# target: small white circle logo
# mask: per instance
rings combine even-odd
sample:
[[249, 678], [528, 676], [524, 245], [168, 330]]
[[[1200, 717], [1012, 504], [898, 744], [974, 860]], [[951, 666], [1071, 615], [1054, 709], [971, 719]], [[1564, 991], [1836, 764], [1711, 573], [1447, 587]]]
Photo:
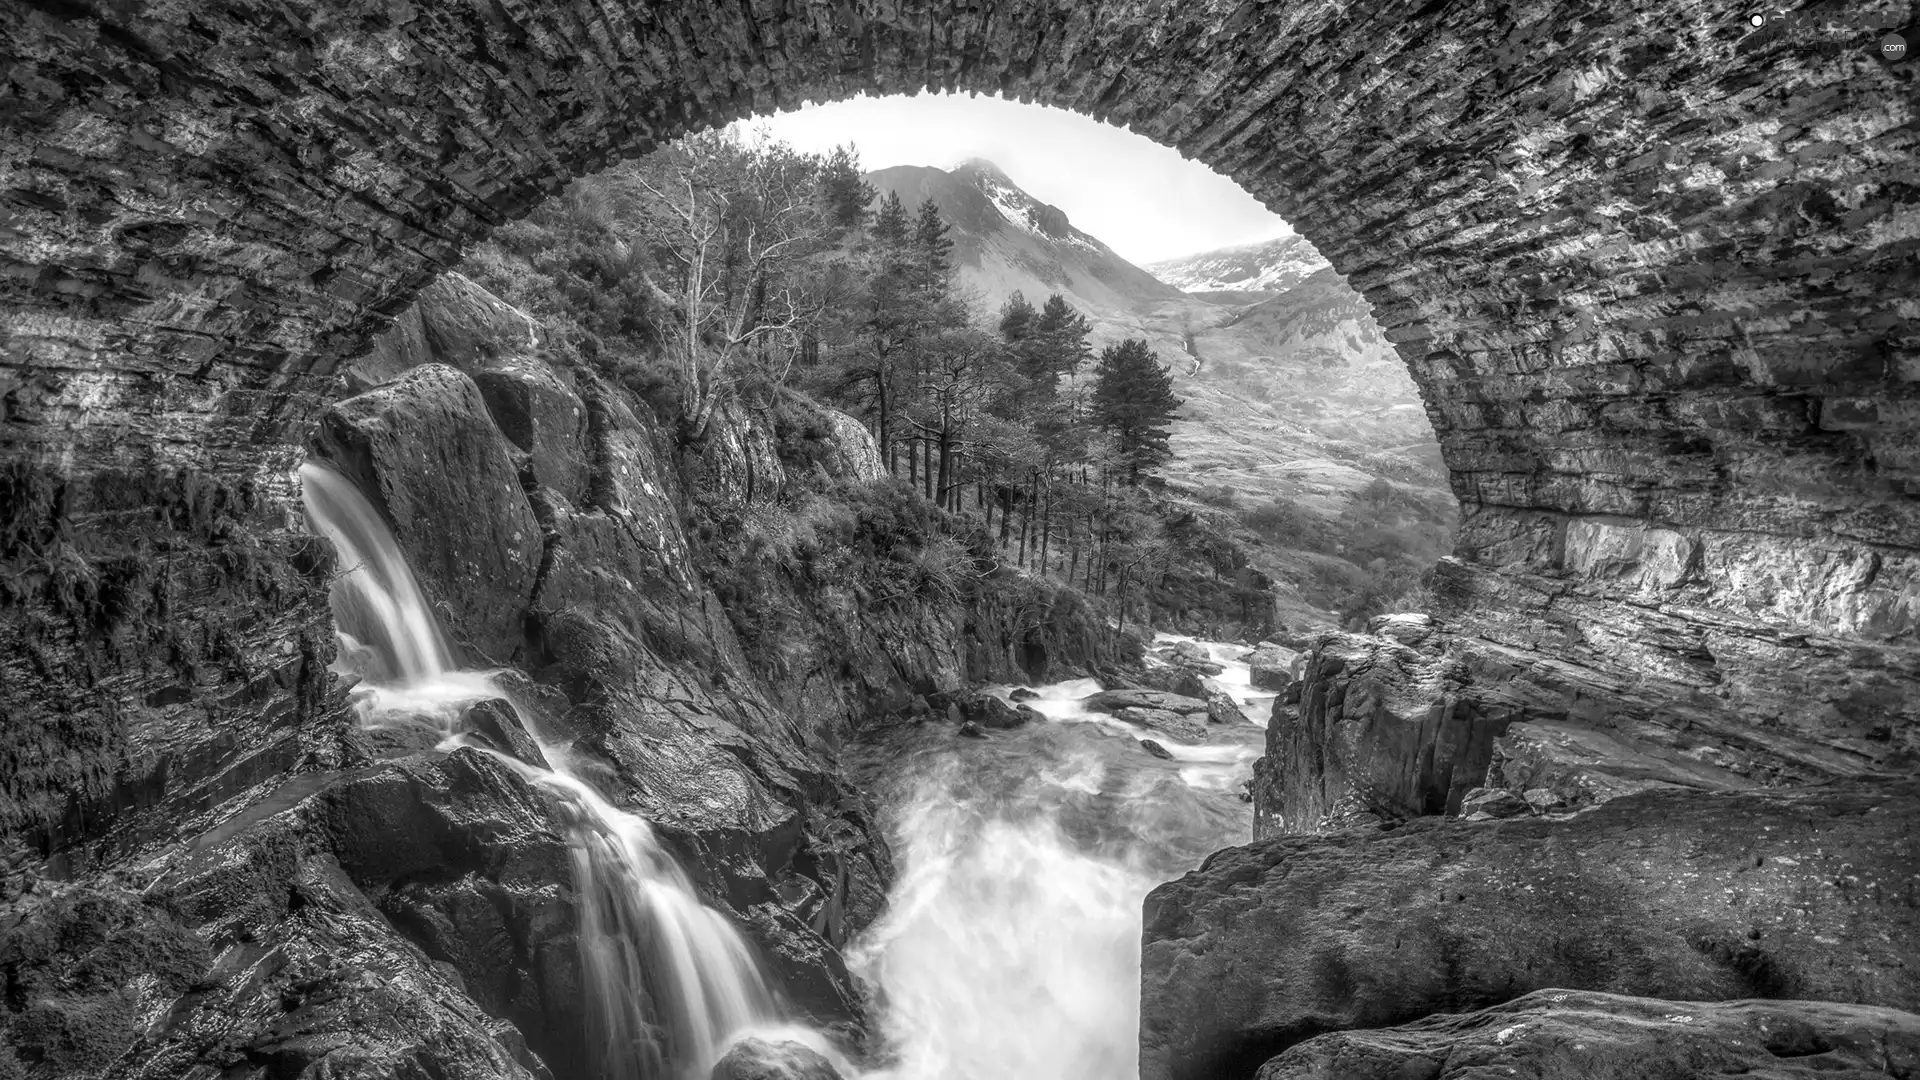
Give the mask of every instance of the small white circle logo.
[[1750, 17], [1750, 24], [1756, 28], [1763, 26], [1766, 21], [1764, 15], [1756, 14]]
[[1905, 59], [1907, 52], [1907, 44], [1903, 36], [1897, 33], [1890, 33], [1881, 39], [1879, 47], [1882, 59], [1889, 62], [1895, 62]]

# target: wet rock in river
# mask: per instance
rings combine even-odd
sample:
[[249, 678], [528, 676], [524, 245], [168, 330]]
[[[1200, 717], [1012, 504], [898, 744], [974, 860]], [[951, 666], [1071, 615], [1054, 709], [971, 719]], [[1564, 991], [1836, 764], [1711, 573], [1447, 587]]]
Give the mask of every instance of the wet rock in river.
[[1275, 645], [1262, 644], [1249, 661], [1250, 683], [1257, 688], [1275, 691], [1285, 691], [1295, 679], [1300, 660], [1300, 653]]
[[468, 736], [492, 749], [536, 768], [545, 769], [550, 768], [538, 744], [526, 729], [512, 704], [506, 700], [496, 698], [479, 702], [467, 709], [463, 725]]
[[750, 1036], [735, 1044], [715, 1065], [710, 1074], [710, 1080], [842, 1080], [841, 1075], [827, 1058], [801, 1043], [790, 1041], [777, 1042]]
[[1150, 739], [1143, 739], [1139, 741], [1142, 748], [1150, 755], [1165, 760], [1171, 760], [1174, 756], [1167, 748], [1158, 742]]
[[1920, 1061], [1920, 1016], [1888, 1008], [1809, 1001], [1683, 1002], [1547, 988], [1477, 1012], [1436, 1015], [1395, 1028], [1325, 1034], [1292, 1047], [1260, 1067], [1256, 1080], [1463, 1080], [1493, 1075], [1512, 1080], [1553, 1080], [1560, 1077], [1630, 1077], [1763, 1076], [1772, 1079], [1887, 1076], [1890, 1064]]
[[1096, 711], [1113, 712], [1126, 708], [1139, 708], [1163, 710], [1180, 714], [1204, 713], [1208, 710], [1205, 699], [1151, 690], [1129, 690], [1104, 691], [1085, 698], [1086, 708]]
[[1216, 724], [1250, 724], [1251, 722], [1231, 696], [1223, 692], [1214, 691], [1206, 695], [1208, 722]]
[[1179, 741], [1191, 743], [1203, 742], [1207, 736], [1204, 726], [1193, 718], [1162, 709], [1127, 707], [1118, 710], [1114, 715], [1122, 721], [1158, 731]]

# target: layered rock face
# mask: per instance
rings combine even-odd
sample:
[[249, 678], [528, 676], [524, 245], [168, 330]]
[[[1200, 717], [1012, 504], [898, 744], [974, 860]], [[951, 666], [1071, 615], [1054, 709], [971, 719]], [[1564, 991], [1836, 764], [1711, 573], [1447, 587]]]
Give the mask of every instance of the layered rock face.
[[1499, 1076], [1522, 1080], [1577, 1076], [1594, 1080], [1637, 1080], [1657, 1076], [1760, 1075], [1779, 1078], [1898, 1075], [1920, 1059], [1920, 1017], [1892, 1009], [1813, 1002], [1679, 1003], [1588, 992], [1537, 991], [1503, 1005], [1460, 1016], [1446, 1015], [1383, 1031], [1328, 1034], [1292, 1048], [1260, 1068], [1257, 1080], [1464, 1080], [1494, 1068]]
[[[346, 376], [369, 388], [328, 408], [315, 428], [310, 453], [356, 482], [385, 517], [462, 665], [511, 665], [501, 687], [517, 701], [481, 701], [463, 722], [486, 746], [544, 768], [521, 715], [614, 801], [643, 814], [707, 896], [747, 929], [796, 1017], [856, 1033], [863, 1006], [839, 951], [880, 909], [891, 867], [864, 800], [839, 776], [832, 751], [860, 722], [966, 679], [1078, 674], [1115, 652], [1115, 637], [1070, 603], [1014, 612], [1009, 599], [916, 594], [877, 604], [860, 595], [819, 595], [775, 572], [764, 588], [791, 613], [773, 653], [744, 647], [735, 627], [744, 610], [714, 595], [684, 529], [696, 493], [707, 508], [770, 504], [791, 486], [854, 491], [880, 483], [878, 459], [864, 428], [827, 410], [804, 414], [805, 452], [791, 461], [756, 419], [731, 414], [695, 461], [531, 321], [458, 275], [449, 275]], [[3, 944], [18, 954], [0, 1047], [49, 1075], [169, 1076], [198, 1063], [326, 1070], [354, 1062], [380, 1075], [591, 1076], [580, 918], [568, 848], [574, 814], [496, 759], [472, 750], [422, 755], [440, 736], [354, 728], [326, 641], [312, 645], [316, 704], [304, 736], [326, 749], [223, 792], [200, 790], [190, 811], [164, 802], [150, 811], [154, 832], [77, 849], [93, 861], [137, 852], [147, 889], [135, 899], [112, 873], [37, 884], [12, 906]], [[111, 958], [113, 976], [64, 959], [66, 937]], [[308, 555], [310, 580], [324, 583], [336, 568], [325, 545]], [[281, 718], [264, 705], [249, 721], [270, 736]], [[209, 735], [187, 727], [172, 732], [184, 748]], [[757, 476], [756, 490], [711, 480]]]
[[[1325, 1031], [1390, 1027], [1433, 1014], [1476, 1009], [1550, 987], [1694, 1002], [1754, 998], [1800, 998], [1920, 1010], [1920, 918], [1913, 903], [1913, 868], [1920, 863], [1920, 790], [1910, 783], [1784, 793], [1649, 792], [1625, 796], [1573, 817], [1478, 823], [1424, 819], [1391, 831], [1351, 830], [1320, 837], [1277, 837], [1217, 853], [1199, 870], [1150, 894], [1145, 925], [1141, 1076], [1148, 1079], [1248, 1076], [1282, 1049]], [[1275, 1062], [1263, 1076], [1316, 1075]]]
[[185, 773], [274, 769], [307, 748], [186, 755], [163, 736], [182, 716], [217, 730], [235, 696], [262, 695], [289, 718], [312, 711], [304, 658], [323, 608], [294, 565], [287, 474], [337, 370], [477, 237], [585, 171], [693, 129], [808, 98], [938, 87], [1008, 92], [1127, 124], [1234, 177], [1288, 218], [1364, 295], [1422, 387], [1466, 516], [1460, 562], [1444, 595], [1478, 636], [1581, 667], [1585, 677], [1818, 742], [1837, 733], [1873, 749], [1912, 745], [1914, 708], [1916, 342], [1911, 331], [1912, 65], [1881, 66], [1865, 22], [1903, 19], [1892, 3], [1751, 31], [1740, 5], [1423, 10], [1359, 19], [1332, 1], [1264, 10], [1126, 3], [1101, 9], [1029, 0], [973, 13], [552, 2], [479, 15], [466, 4], [317, 3], [219, 9], [8, 7], [0, 26], [15, 91], [5, 116], [6, 424], [9, 592], [0, 625], [18, 741], [6, 812], [44, 851], [180, 792]]

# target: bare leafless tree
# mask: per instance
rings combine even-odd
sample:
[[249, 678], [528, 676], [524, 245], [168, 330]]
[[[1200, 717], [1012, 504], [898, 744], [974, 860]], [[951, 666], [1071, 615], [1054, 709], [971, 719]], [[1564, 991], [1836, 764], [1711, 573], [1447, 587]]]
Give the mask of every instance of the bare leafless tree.
[[687, 434], [696, 441], [737, 384], [744, 361], [778, 351], [788, 356], [800, 348], [822, 301], [789, 268], [827, 244], [831, 226], [823, 214], [817, 188], [818, 160], [780, 144], [752, 146], [726, 133], [693, 136], [659, 152], [639, 169], [637, 179], [657, 203], [652, 239], [658, 263], [677, 278], [669, 292], [684, 323], [669, 347], [681, 382]]

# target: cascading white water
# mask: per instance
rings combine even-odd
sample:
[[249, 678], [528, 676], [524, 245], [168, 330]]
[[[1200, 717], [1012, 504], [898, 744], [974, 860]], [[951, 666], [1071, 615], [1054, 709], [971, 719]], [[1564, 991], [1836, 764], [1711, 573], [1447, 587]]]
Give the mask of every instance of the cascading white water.
[[342, 654], [361, 666], [358, 673], [373, 683], [401, 683], [436, 676], [453, 669], [451, 655], [416, 581], [383, 517], [353, 482], [332, 469], [310, 462], [300, 468], [303, 504], [310, 524], [332, 543], [340, 566], [330, 588], [330, 601], [338, 631], [344, 638]]
[[[580, 908], [579, 941], [599, 1080], [703, 1080], [732, 1040], [751, 1033], [801, 1041], [831, 1055], [832, 1048], [811, 1032], [781, 1024], [778, 1004], [751, 946], [727, 918], [701, 902], [683, 871], [659, 843], [646, 820], [614, 807], [590, 786], [565, 770], [566, 752], [542, 742], [542, 752], [561, 769], [548, 771], [500, 758], [552, 793], [570, 825], [571, 855]], [[364, 680], [354, 691], [361, 721], [371, 727], [421, 726], [453, 741], [466, 708], [485, 698], [510, 698], [494, 672], [460, 670], [391, 531], [379, 512], [349, 479], [326, 467], [311, 462], [300, 469], [304, 505], [312, 526], [335, 545], [342, 569], [330, 592], [344, 659]]]
[[1155, 885], [1195, 866], [1209, 851], [1248, 839], [1252, 814], [1236, 793], [1258, 751], [1261, 733], [1254, 725], [1213, 730], [1205, 746], [1165, 742], [1173, 761], [1148, 756], [1138, 744], [1143, 731], [1086, 708], [1083, 699], [1101, 688], [1091, 679], [1041, 687], [1030, 704], [1049, 719], [979, 741], [908, 733], [905, 744], [880, 748], [883, 774], [895, 778], [890, 800], [896, 858], [901, 868], [885, 914], [850, 957], [856, 973], [877, 990], [883, 1029], [897, 1060], [870, 1080], [1125, 1080], [1137, 1074], [1141, 915], [1144, 896]]

